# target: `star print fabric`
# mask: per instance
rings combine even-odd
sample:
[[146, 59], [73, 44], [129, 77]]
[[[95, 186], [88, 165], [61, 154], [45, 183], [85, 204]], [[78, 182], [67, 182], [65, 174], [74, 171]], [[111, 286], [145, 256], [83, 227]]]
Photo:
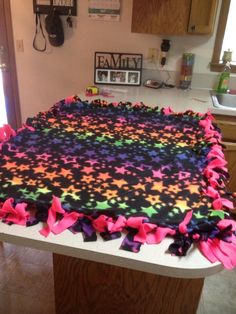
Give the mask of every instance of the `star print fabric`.
[[[143, 243], [158, 243], [167, 235], [173, 236], [175, 241], [169, 248], [170, 252], [177, 255], [185, 255], [188, 249], [194, 241], [204, 240], [207, 245], [210, 238], [221, 240], [233, 236], [235, 231], [233, 225], [220, 228], [217, 224], [221, 221], [230, 220], [225, 209], [233, 207], [229, 196], [225, 197], [224, 183], [228, 178], [218, 130], [209, 121], [209, 115], [202, 115], [189, 111], [177, 114], [173, 113], [170, 108], [160, 110], [147, 107], [142, 104], [132, 104], [128, 103], [110, 104], [98, 100], [91, 103], [81, 101], [75, 97], [70, 97], [56, 104], [48, 111], [28, 119], [26, 125], [15, 134], [11, 134], [1, 145], [0, 173], [2, 178], [0, 186], [0, 201], [2, 205], [0, 212], [3, 221], [11, 223], [16, 221], [8, 219], [14, 210], [20, 216], [17, 206], [24, 204], [22, 211], [26, 213], [21, 217], [27, 226], [42, 221], [47, 221], [46, 229], [41, 231], [46, 237], [51, 231], [56, 234], [68, 227], [73, 232], [83, 231], [86, 241], [95, 240], [97, 231], [107, 240], [119, 237], [125, 229], [128, 233], [122, 244], [122, 248], [137, 252]], [[222, 164], [215, 167], [208, 165], [215, 160], [221, 160]], [[207, 176], [207, 171], [215, 172]]]

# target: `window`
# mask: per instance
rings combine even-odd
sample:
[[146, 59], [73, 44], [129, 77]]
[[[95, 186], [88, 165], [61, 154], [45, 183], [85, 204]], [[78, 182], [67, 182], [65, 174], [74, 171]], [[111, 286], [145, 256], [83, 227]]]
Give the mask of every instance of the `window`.
[[236, 49], [235, 32], [234, 30], [236, 25], [232, 25], [236, 22], [235, 21], [236, 1], [226, 0], [222, 0], [222, 4], [220, 14], [217, 32], [216, 36], [214, 49], [211, 63], [210, 65], [211, 71], [221, 72], [224, 68], [224, 64], [222, 60], [223, 52], [229, 50], [233, 51], [232, 58], [231, 66], [232, 72], [236, 73]]
[[227, 20], [225, 33], [223, 41], [221, 54], [221, 58], [222, 60], [223, 52], [229, 49], [233, 52], [232, 55], [232, 63], [235, 64], [236, 64], [236, 50], [235, 31], [235, 21], [236, 5], [236, 1], [231, 1], [229, 11]]

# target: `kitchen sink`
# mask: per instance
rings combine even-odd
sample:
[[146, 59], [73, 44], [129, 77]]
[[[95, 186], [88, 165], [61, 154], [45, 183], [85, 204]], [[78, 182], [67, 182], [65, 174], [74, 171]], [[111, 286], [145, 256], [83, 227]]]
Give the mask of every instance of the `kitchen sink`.
[[214, 107], [220, 108], [224, 109], [223, 108], [232, 110], [236, 110], [236, 94], [220, 93], [214, 92], [216, 91], [210, 91], [213, 104]]

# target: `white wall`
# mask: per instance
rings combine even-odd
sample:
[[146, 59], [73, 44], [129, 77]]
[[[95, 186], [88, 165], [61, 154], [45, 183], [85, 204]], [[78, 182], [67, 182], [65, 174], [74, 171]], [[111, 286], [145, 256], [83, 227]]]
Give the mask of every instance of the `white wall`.
[[[78, 0], [78, 16], [73, 18], [76, 25], [72, 30], [65, 27], [65, 42], [63, 46], [59, 47], [49, 47], [48, 53], [43, 53], [35, 51], [32, 46], [32, 42], [35, 30], [35, 17], [33, 13], [32, 0], [24, 0], [23, 2], [18, 0], [11, 0], [12, 15], [14, 36], [15, 40], [19, 39], [23, 39], [24, 43], [24, 52], [16, 52], [17, 69], [20, 99], [23, 120], [27, 117], [46, 109], [60, 99], [72, 94], [80, 92], [88, 85], [93, 83], [94, 51], [101, 51], [142, 53], [147, 56], [148, 48], [159, 48], [162, 38], [156, 35], [136, 34], [131, 33], [131, 24], [132, 0], [123, 0], [122, 5], [121, 22], [113, 22], [93, 21], [88, 19], [88, 1], [84, 0]], [[167, 68], [172, 71], [179, 71], [181, 58], [183, 52], [194, 52], [196, 56], [194, 71], [198, 73], [209, 73], [208, 65], [211, 58], [214, 41], [214, 36], [189, 36], [182, 37], [172, 37]]]

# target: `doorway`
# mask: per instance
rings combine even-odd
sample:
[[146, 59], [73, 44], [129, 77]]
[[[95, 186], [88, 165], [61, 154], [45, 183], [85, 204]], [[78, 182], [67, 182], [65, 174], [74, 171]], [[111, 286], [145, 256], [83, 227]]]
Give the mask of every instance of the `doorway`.
[[3, 81], [2, 72], [0, 69], [0, 127], [1, 127], [8, 122], [7, 117], [6, 110], [5, 99], [3, 85]]
[[14, 45], [12, 25], [11, 17], [10, 0], [0, 0], [0, 49], [1, 53], [0, 68], [1, 68], [0, 72], [0, 125], [7, 122], [14, 128], [20, 127], [21, 123], [21, 119], [19, 101], [18, 88], [16, 72], [15, 56], [14, 51]]

